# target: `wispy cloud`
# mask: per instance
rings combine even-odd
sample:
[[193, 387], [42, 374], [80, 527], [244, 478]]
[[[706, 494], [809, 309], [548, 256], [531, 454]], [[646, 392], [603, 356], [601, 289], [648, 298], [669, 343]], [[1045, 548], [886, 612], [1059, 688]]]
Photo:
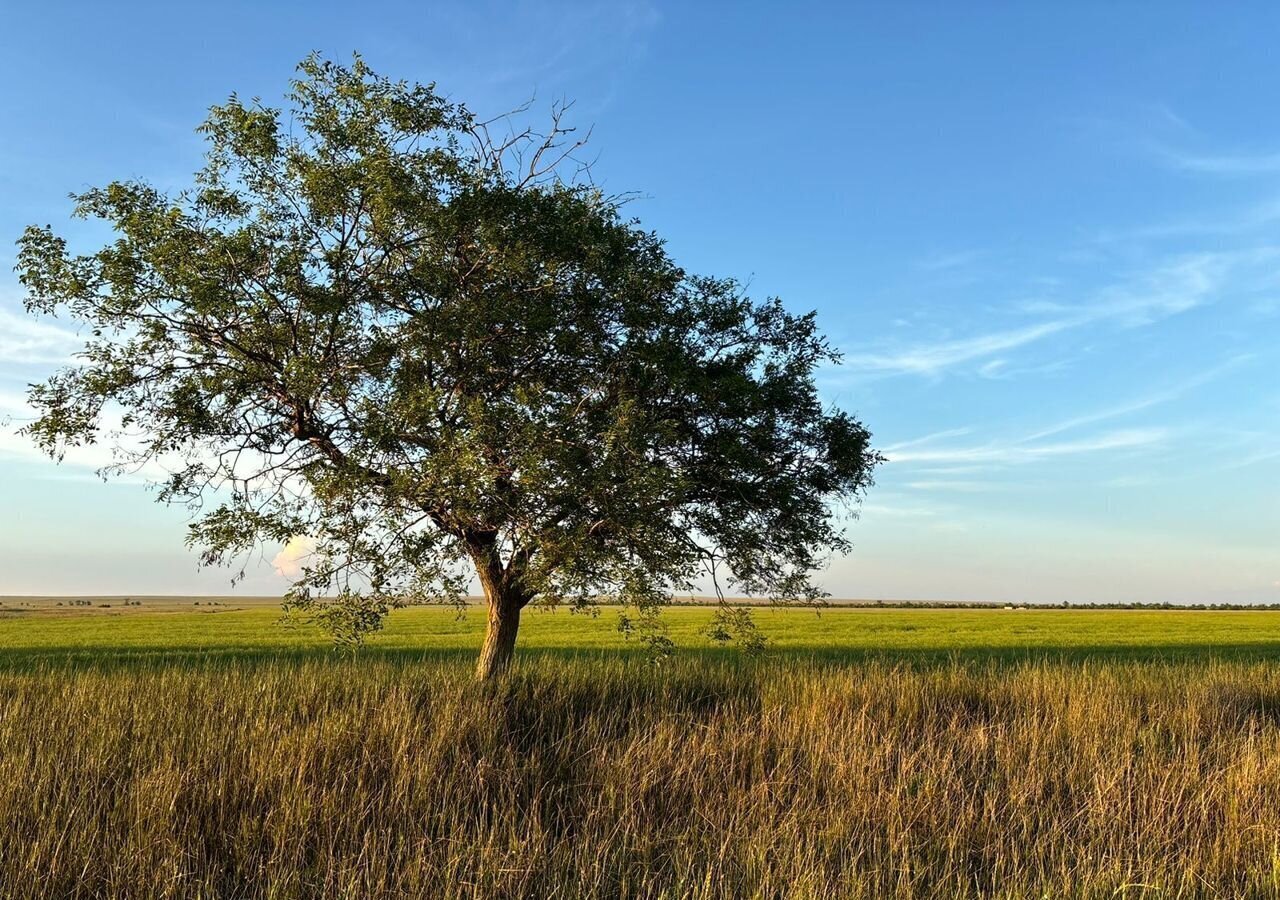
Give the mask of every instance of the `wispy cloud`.
[[998, 485], [988, 481], [935, 479], [907, 482], [904, 486], [912, 490], [925, 491], [946, 491], [964, 493], [984, 493], [994, 490], [1007, 489], [1009, 485]]
[[[933, 478], [938, 477], [949, 479], [959, 475], [971, 475], [977, 473], [990, 471], [991, 466], [979, 464], [940, 464], [940, 465], [920, 467], [913, 469], [918, 476]], [[897, 447], [903, 447], [900, 443]]]
[[1032, 442], [1085, 426], [1135, 413], [1173, 401], [1194, 389], [1208, 383], [1253, 358], [1248, 354], [1238, 354], [1172, 386], [1129, 401], [1125, 403], [1066, 419], [1027, 436], [1023, 441]]
[[[116, 437], [91, 444], [67, 447], [61, 461], [62, 465], [57, 465], [27, 436], [19, 433], [20, 429], [36, 417], [35, 411], [28, 405], [24, 394], [0, 389], [0, 465], [24, 462], [35, 464], [36, 477], [58, 480], [85, 476], [110, 468], [120, 461], [115, 449], [117, 444], [129, 450], [137, 450], [142, 446], [136, 436], [124, 434], [120, 410], [110, 409], [103, 415], [102, 434]], [[171, 471], [155, 459], [136, 470], [116, 473], [117, 480], [139, 483], [166, 477]]]
[[897, 352], [855, 354], [846, 358], [844, 365], [846, 369], [888, 372], [900, 374], [934, 374], [959, 364], [985, 358], [998, 353], [1016, 349], [1071, 327], [1071, 322], [1051, 321], [1023, 327], [912, 347]]
[[[448, 68], [507, 95], [516, 90], [522, 100], [529, 85], [541, 86], [585, 79], [597, 90], [577, 96], [582, 104], [577, 111], [589, 117], [612, 104], [622, 68], [645, 54], [651, 37], [662, 24], [662, 12], [648, 0], [626, 0], [619, 2], [588, 0], [572, 3], [516, 5], [500, 30], [513, 36], [510, 50], [494, 58], [468, 50], [450, 61]], [[476, 46], [495, 28], [478, 26], [472, 3], [441, 4], [451, 12], [447, 30], [455, 36], [454, 45], [469, 48]]]
[[911, 519], [932, 518], [941, 514], [938, 510], [926, 507], [877, 503], [864, 503], [858, 508], [863, 517], [870, 516], [878, 517]]
[[[991, 483], [965, 477], [996, 467], [1085, 454], [1133, 450], [1161, 444], [1170, 432], [1162, 427], [1117, 429], [1073, 440], [1045, 440], [1076, 430], [1143, 411], [1175, 400], [1253, 359], [1250, 354], [1238, 354], [1169, 386], [1122, 403], [1064, 419], [1015, 438], [978, 444], [956, 444], [947, 440], [971, 435], [975, 429], [968, 427], [946, 429], [890, 445], [884, 451], [890, 462], [911, 464], [916, 479], [905, 485], [914, 490], [972, 492], [992, 489]], [[1245, 466], [1266, 460], [1277, 454], [1266, 449], [1246, 457]]]
[[884, 452], [890, 463], [994, 463], [1011, 464], [1032, 462], [1046, 459], [1120, 450], [1130, 450], [1159, 444], [1167, 438], [1168, 430], [1161, 428], [1137, 428], [1112, 431], [1095, 436], [1072, 441], [1045, 443], [1029, 443], [1026, 438], [1010, 442], [992, 442], [980, 445], [962, 446], [927, 447], [903, 450], [899, 447], [889, 447]]
[[1270, 449], [1263, 449], [1222, 465], [1221, 469], [1227, 470], [1244, 468], [1270, 461], [1280, 459], [1280, 447], [1274, 447]]
[[1280, 255], [1273, 247], [1243, 252], [1207, 252], [1179, 256], [1099, 291], [1082, 304], [1037, 300], [1021, 304], [1021, 313], [1045, 316], [1041, 321], [1013, 328], [996, 330], [961, 338], [952, 338], [889, 351], [851, 353], [840, 368], [847, 372], [934, 376], [964, 364], [985, 361], [977, 371], [987, 377], [998, 376], [1008, 360], [997, 355], [1007, 354], [1056, 335], [1094, 325], [1107, 324], [1123, 328], [1142, 327], [1205, 304], [1223, 286], [1234, 266]]
[[1102, 245], [1120, 245], [1136, 241], [1158, 241], [1191, 238], [1247, 235], [1274, 226], [1280, 219], [1280, 197], [1270, 197], [1241, 207], [1210, 211], [1201, 210], [1195, 215], [1132, 228], [1102, 230], [1096, 235], [1095, 242]]
[[891, 449], [896, 450], [902, 450], [935, 443], [940, 440], [953, 437], [960, 437], [972, 433], [973, 429], [968, 427], [952, 428], [930, 433], [920, 437], [894, 444]]
[[1105, 409], [1071, 418], [1056, 423], [1023, 438], [1022, 442], [1033, 442], [1087, 425], [1094, 424], [1144, 410], [1172, 399], [1178, 395], [1171, 391], [1157, 394]]
[[0, 307], [0, 364], [25, 365], [60, 364], [70, 361], [72, 354], [83, 347], [84, 340], [70, 330]]
[[[1137, 428], [1119, 429], [1074, 440], [1045, 440], [1060, 435], [1172, 402], [1254, 359], [1249, 353], [1239, 353], [1173, 384], [1128, 401], [1057, 421], [1017, 438], [967, 446], [947, 442], [947, 438], [960, 438], [973, 433], [973, 428], [951, 428], [894, 444], [883, 451], [891, 462], [913, 463], [913, 470], [920, 477], [908, 485], [915, 489], [978, 490], [979, 481], [951, 478], [956, 475], [969, 475], [997, 466], [1109, 451], [1126, 451], [1162, 443], [1170, 432], [1163, 428]], [[1280, 453], [1264, 449], [1248, 457], [1240, 466], [1268, 460]]]
[[1272, 152], [1232, 153], [1222, 154], [1218, 153], [1200, 154], [1184, 151], [1158, 144], [1152, 144], [1152, 149], [1160, 159], [1172, 168], [1188, 172], [1227, 176], [1252, 176], [1279, 173], [1280, 169], [1280, 153]]
[[982, 250], [971, 249], [934, 255], [926, 258], [919, 263], [919, 268], [924, 271], [931, 272], [943, 272], [967, 267], [977, 262], [985, 255]]

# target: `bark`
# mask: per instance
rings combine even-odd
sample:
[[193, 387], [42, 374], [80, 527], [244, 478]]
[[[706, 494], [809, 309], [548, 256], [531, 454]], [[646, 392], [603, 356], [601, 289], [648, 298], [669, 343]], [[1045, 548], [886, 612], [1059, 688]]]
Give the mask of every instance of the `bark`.
[[476, 668], [476, 678], [481, 681], [489, 680], [501, 674], [510, 665], [517, 637], [521, 610], [530, 598], [519, 586], [512, 571], [504, 567], [495, 547], [490, 540], [474, 539], [467, 542], [485, 596], [487, 609], [487, 630]]
[[502, 673], [509, 665], [514, 651], [520, 619], [521, 605], [509, 596], [491, 597], [487, 595], [486, 599], [488, 607], [487, 630], [476, 668], [476, 678], [481, 681], [491, 679]]

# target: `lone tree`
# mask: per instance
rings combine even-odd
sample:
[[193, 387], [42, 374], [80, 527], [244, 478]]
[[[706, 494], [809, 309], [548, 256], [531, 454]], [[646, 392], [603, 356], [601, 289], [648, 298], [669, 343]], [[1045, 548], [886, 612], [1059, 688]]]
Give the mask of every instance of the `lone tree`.
[[776, 300], [752, 301], [736, 282], [687, 274], [668, 257], [661, 239], [621, 216], [619, 200], [566, 172], [579, 145], [554, 108], [549, 130], [517, 130], [510, 116], [485, 123], [428, 87], [377, 77], [358, 57], [349, 68], [312, 56], [300, 65], [287, 112], [231, 97], [201, 127], [210, 149], [192, 188], [173, 197], [135, 180], [75, 194], [76, 215], [110, 222], [117, 239], [91, 255], [74, 255], [50, 227], [29, 227], [21, 238], [18, 267], [30, 312], [66, 315], [82, 324], [87, 341], [77, 363], [29, 390], [37, 416], [24, 430], [55, 459], [70, 446], [111, 438], [119, 467], [163, 467], [159, 498], [193, 507], [189, 538], [205, 564], [233, 561], [262, 546], [304, 536], [315, 551], [285, 600], [352, 641], [378, 626], [390, 605], [463, 596], [474, 573], [487, 601], [488, 627], [476, 674], [487, 679], [509, 663], [524, 606], [614, 597], [646, 614], [709, 572], [736, 590], [786, 600], [817, 599], [807, 576], [828, 552], [848, 549], [831, 504], [860, 498], [879, 459], [862, 424], [845, 413], [822, 408], [813, 370], [836, 355], [809, 315], [793, 316]]

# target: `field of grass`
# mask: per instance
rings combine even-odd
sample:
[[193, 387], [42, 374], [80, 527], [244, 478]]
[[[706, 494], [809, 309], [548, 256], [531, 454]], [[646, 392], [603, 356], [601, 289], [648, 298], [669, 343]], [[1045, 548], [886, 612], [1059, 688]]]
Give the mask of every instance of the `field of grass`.
[[[840, 662], [877, 657], [891, 660], [1088, 658], [1165, 659], [1243, 658], [1280, 660], [1280, 611], [827, 608], [820, 613], [796, 609], [761, 608], [753, 612], [774, 656], [819, 658]], [[158, 611], [118, 605], [109, 609], [90, 607], [0, 614], [0, 665], [55, 660], [89, 662], [149, 659], [165, 662], [193, 659], [330, 655], [331, 641], [316, 628], [282, 626], [278, 607], [258, 605], [245, 608], [189, 606]], [[360, 655], [373, 657], [472, 656], [480, 646], [483, 611], [470, 607], [462, 617], [450, 607], [414, 607], [393, 612], [384, 631], [372, 637]], [[617, 632], [617, 609], [600, 607], [596, 616], [532, 609], [524, 613], [519, 648], [524, 655], [591, 657], [642, 650]], [[701, 632], [712, 616], [707, 607], [673, 607], [662, 612], [672, 637], [686, 655], [703, 655], [715, 648]]]
[[150, 611], [135, 608], [0, 615], [0, 871], [1, 897], [383, 898], [772, 897], [1274, 897], [1280, 886], [1280, 612], [897, 610], [759, 611], [772, 651], [759, 661], [712, 650], [699, 634], [707, 609], [671, 609], [666, 614], [681, 651], [657, 667], [620, 639], [611, 609], [592, 619], [561, 612], [527, 614], [516, 670], [494, 685], [470, 682], [480, 620], [439, 609], [402, 610], [356, 658], [336, 656], [315, 631], [280, 629], [272, 609]]

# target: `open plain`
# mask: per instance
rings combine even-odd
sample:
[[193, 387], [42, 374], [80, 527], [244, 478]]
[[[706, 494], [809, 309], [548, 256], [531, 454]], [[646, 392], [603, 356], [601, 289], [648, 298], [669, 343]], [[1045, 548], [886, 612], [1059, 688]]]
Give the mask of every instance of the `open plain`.
[[470, 666], [483, 629], [480, 610], [405, 609], [353, 656], [335, 653], [317, 630], [275, 625], [279, 613], [266, 604], [193, 606], [195, 600], [127, 607], [7, 607], [0, 624], [0, 894], [9, 897], [935, 897], [1274, 897], [1280, 879], [1280, 611], [830, 609], [756, 611], [770, 648], [759, 659], [712, 647], [700, 630], [711, 617], [706, 607], [664, 611], [678, 650], [656, 665], [618, 634], [613, 608], [592, 616], [530, 611], [514, 671], [496, 683], [474, 684]]

